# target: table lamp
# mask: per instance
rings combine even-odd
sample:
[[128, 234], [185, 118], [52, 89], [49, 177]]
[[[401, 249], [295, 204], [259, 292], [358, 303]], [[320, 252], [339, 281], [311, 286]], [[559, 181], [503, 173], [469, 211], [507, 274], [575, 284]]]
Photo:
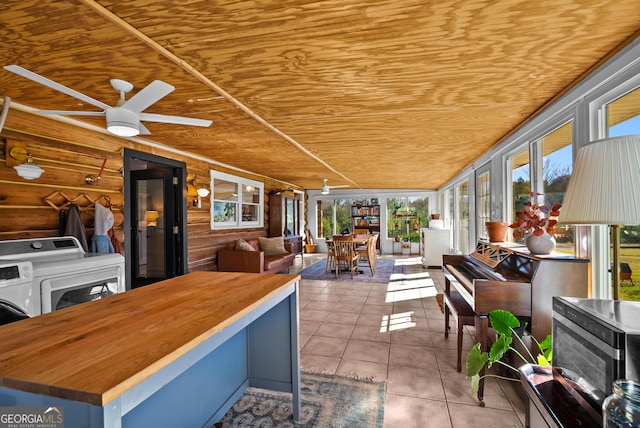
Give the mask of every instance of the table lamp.
[[614, 299], [618, 299], [618, 289], [620, 281], [619, 238], [621, 225], [640, 225], [640, 134], [607, 138], [589, 143], [579, 149], [567, 190], [564, 197], [559, 218], [560, 223], [579, 225], [595, 225], [604, 224], [612, 226], [613, 254], [613, 269]]

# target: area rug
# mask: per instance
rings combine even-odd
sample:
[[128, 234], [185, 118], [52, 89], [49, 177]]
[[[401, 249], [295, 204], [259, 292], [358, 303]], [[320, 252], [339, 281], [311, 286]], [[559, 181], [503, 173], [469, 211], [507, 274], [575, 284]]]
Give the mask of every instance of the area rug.
[[333, 375], [302, 372], [301, 377], [301, 417], [297, 422], [292, 419], [292, 394], [249, 387], [222, 420], [232, 428], [248, 427], [301, 428], [382, 428], [384, 412], [384, 383]]
[[[359, 269], [362, 273], [354, 276], [353, 281], [389, 283], [392, 274], [398, 274], [400, 275], [405, 273], [405, 265], [396, 265], [394, 260], [380, 259], [375, 267], [375, 275], [372, 276], [368, 266], [364, 266]], [[336, 280], [335, 273], [330, 270], [325, 273], [326, 260], [322, 260], [301, 271], [301, 279], [320, 280]], [[346, 279], [351, 280], [351, 275], [347, 272], [338, 274], [338, 279]]]

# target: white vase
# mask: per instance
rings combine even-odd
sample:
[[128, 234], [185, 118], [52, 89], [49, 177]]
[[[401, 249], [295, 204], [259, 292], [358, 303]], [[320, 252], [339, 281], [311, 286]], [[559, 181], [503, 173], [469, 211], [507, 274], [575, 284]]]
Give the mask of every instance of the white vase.
[[537, 236], [532, 234], [528, 236], [525, 242], [526, 246], [532, 254], [541, 255], [545, 255], [549, 254], [554, 251], [556, 244], [555, 238], [549, 233], [545, 232], [543, 235]]

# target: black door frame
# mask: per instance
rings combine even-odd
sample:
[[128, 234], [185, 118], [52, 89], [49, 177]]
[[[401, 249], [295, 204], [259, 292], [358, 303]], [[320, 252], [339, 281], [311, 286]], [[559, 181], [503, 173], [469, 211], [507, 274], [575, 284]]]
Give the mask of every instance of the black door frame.
[[186, 163], [140, 151], [124, 148], [124, 201], [123, 205], [124, 223], [125, 281], [127, 291], [131, 289], [132, 281], [132, 262], [131, 257], [138, 256], [133, 254], [132, 241], [132, 221], [133, 215], [130, 202], [131, 198], [131, 171], [133, 159], [154, 163], [170, 167], [175, 169], [177, 182], [175, 186], [176, 190], [176, 196], [181, 196], [180, 201], [176, 203], [175, 222], [178, 228], [178, 240], [180, 249], [176, 250], [177, 264], [176, 262], [177, 275], [181, 275], [188, 272], [188, 251], [186, 207], [187, 194], [186, 181]]

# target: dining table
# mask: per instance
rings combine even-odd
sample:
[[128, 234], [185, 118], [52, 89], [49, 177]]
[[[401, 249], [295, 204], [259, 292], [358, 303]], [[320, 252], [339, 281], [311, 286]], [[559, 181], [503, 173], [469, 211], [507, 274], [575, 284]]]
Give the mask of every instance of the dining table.
[[[353, 235], [354, 248], [357, 248], [359, 246], [365, 245], [367, 244], [369, 239], [369, 235], [359, 234], [355, 234], [357, 235]], [[333, 242], [333, 236], [330, 238], [328, 238], [324, 241], [326, 242], [328, 246]], [[363, 274], [365, 270], [359, 269], [357, 271], [358, 274]], [[335, 273], [335, 268], [332, 268], [331, 271]], [[338, 236], [349, 236], [347, 235], [335, 235]], [[331, 255], [327, 255], [328, 258]]]

